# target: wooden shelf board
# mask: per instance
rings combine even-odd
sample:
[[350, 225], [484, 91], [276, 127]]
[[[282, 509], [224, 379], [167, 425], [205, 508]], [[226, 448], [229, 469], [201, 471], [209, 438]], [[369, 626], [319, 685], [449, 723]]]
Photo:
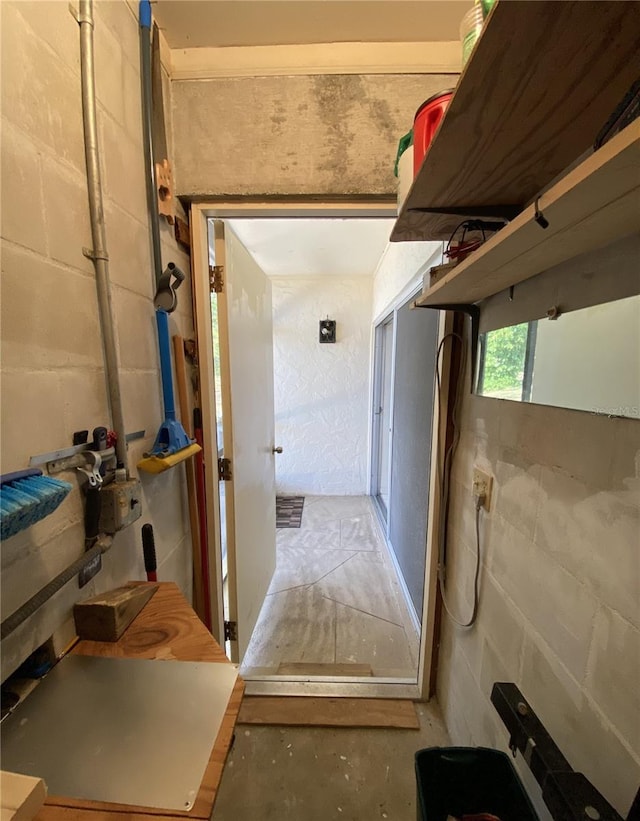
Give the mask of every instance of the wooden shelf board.
[[534, 220], [534, 206], [529, 206], [520, 215], [416, 300], [417, 305], [434, 305], [450, 303], [475, 303], [580, 254], [603, 247], [616, 240], [640, 230], [640, 120], [636, 120], [557, 183], [539, 199], [539, 208], [549, 222], [548, 229], [542, 229]]
[[499, 0], [458, 82], [457, 88], [392, 232], [391, 241], [447, 239], [463, 217], [444, 213], [424, 214], [412, 208], [468, 208], [467, 216], [475, 216], [473, 207], [503, 205], [525, 206], [591, 146], [599, 131], [637, 77], [638, 32], [640, 28], [640, 2], [570, 0], [560, 3], [549, 0]]

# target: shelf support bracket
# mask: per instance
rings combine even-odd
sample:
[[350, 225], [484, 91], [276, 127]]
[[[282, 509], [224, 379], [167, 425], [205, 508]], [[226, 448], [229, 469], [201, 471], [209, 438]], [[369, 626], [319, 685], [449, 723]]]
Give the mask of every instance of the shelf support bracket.
[[470, 371], [471, 377], [471, 390], [473, 393], [474, 380], [477, 364], [477, 356], [479, 336], [480, 312], [480, 306], [473, 304], [450, 303], [433, 305], [421, 305], [414, 302], [414, 307], [419, 308], [425, 308], [466, 313], [471, 319], [471, 338], [470, 342], [471, 348], [471, 367]]
[[406, 210], [413, 213], [451, 214], [450, 215], [472, 218], [497, 218], [510, 221], [518, 215], [523, 209], [523, 205], [502, 204], [497, 205], [457, 206], [417, 207], [411, 207]]

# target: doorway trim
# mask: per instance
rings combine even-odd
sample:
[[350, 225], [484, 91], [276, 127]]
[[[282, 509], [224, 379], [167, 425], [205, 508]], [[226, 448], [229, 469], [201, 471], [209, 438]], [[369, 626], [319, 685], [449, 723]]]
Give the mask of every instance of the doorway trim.
[[[200, 399], [202, 415], [207, 509], [215, 514], [207, 517], [207, 535], [209, 555], [212, 633], [220, 645], [224, 646], [223, 590], [216, 433], [217, 423], [213, 376], [214, 370], [212, 337], [208, 304], [210, 299], [207, 219], [321, 217], [383, 218], [396, 216], [396, 202], [391, 200], [351, 202], [337, 200], [289, 201], [210, 199], [191, 204], [190, 213], [192, 281], [195, 332], [199, 358]], [[427, 555], [422, 627], [416, 685], [407, 682], [351, 683], [333, 679], [306, 681], [279, 680], [272, 676], [268, 680], [252, 682], [251, 692], [286, 694], [318, 695], [317, 686], [327, 695], [355, 695], [353, 688], [357, 688], [357, 695], [370, 695], [369, 688], [376, 688], [381, 696], [429, 699], [429, 685], [435, 653], [434, 642], [436, 618], [437, 566], [438, 551], [437, 538], [440, 512], [437, 463], [440, 458], [437, 447], [438, 430], [446, 430], [448, 383], [447, 362], [443, 361], [441, 406], [434, 405], [431, 471], [429, 490], [431, 501], [427, 526]], [[422, 274], [421, 268], [417, 275], [372, 324], [372, 328], [415, 291]], [[450, 314], [441, 313], [438, 340], [439, 344], [450, 325]], [[430, 257], [423, 267], [432, 263]]]

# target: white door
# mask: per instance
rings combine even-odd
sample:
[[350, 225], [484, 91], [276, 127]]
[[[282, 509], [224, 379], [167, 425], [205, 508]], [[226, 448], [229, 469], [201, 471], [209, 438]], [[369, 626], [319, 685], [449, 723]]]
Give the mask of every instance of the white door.
[[229, 620], [237, 624], [237, 640], [231, 643], [232, 660], [241, 662], [257, 620], [275, 568], [275, 467], [272, 316], [271, 283], [229, 226], [217, 219], [214, 223], [215, 243], [215, 265], [223, 268], [223, 290], [217, 295], [220, 348], [220, 364], [223, 405], [223, 457], [231, 460], [231, 479], [225, 486]]

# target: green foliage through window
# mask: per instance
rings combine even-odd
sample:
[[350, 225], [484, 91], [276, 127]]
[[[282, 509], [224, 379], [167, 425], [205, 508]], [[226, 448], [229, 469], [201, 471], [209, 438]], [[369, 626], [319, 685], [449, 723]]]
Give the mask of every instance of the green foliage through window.
[[498, 329], [485, 334], [485, 348], [483, 378], [480, 393], [485, 394], [509, 394], [521, 392], [523, 383], [528, 330], [528, 323]]

